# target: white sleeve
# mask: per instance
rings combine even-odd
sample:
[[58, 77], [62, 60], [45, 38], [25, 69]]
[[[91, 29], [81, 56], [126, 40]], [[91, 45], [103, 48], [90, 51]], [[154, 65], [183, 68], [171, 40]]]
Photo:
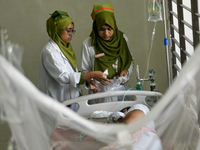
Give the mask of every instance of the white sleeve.
[[[94, 69], [94, 59], [95, 55], [94, 48], [95, 47], [91, 46], [91, 38], [89, 38], [85, 40], [82, 45], [81, 48], [82, 61], [81, 64], [82, 72], [86, 73], [87, 72], [93, 71]], [[91, 80], [89, 80], [85, 82], [84, 85], [86, 89], [89, 89], [89, 84], [86, 83], [90, 81]]]
[[143, 104], [135, 104], [137, 105], [133, 105], [128, 111], [127, 114], [131, 111], [135, 110], [139, 110], [143, 111], [146, 116], [150, 111], [148, 107]]

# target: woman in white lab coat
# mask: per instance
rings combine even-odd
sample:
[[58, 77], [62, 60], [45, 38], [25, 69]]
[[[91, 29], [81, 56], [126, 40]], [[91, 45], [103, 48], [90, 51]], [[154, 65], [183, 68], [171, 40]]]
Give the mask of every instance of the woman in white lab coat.
[[[66, 12], [60, 11], [55, 11], [47, 21], [46, 23], [48, 36], [51, 38], [47, 43], [43, 49], [41, 54], [39, 66], [38, 86], [41, 91], [57, 100], [57, 101], [62, 102], [69, 99], [75, 98], [81, 95], [81, 90], [79, 85], [85, 83], [82, 81], [92, 78], [99, 80], [103, 84], [108, 84], [104, 81], [109, 81], [105, 77], [106, 74], [104, 74], [100, 71], [85, 73], [78, 72], [78, 69], [76, 63], [76, 57], [70, 43], [75, 32], [74, 28], [74, 24], [72, 20]], [[77, 108], [72, 108], [75, 109]]]
[[[93, 20], [93, 29], [90, 35], [90, 37], [85, 40], [82, 45], [82, 71], [85, 72], [96, 70], [108, 73], [107, 78], [114, 82], [109, 86], [104, 86], [98, 85], [98, 82], [94, 81], [87, 81], [89, 84], [95, 82], [98, 86], [98, 88], [90, 90], [90, 93], [92, 93], [116, 90], [127, 90], [129, 87], [127, 82], [132, 73], [132, 71], [134, 64], [134, 60], [131, 53], [128, 41], [128, 39], [125, 34], [118, 29], [115, 20], [113, 7], [111, 3], [106, 3], [102, 5], [94, 5], [93, 10], [91, 16]], [[103, 100], [96, 100], [96, 102], [111, 101], [116, 101], [116, 98], [109, 99], [107, 98]], [[124, 77], [120, 84], [115, 82], [119, 76]]]

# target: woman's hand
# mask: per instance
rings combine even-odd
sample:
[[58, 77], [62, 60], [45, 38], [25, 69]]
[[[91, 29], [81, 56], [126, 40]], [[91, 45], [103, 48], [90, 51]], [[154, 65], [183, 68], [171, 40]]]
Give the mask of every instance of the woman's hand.
[[93, 71], [85, 73], [84, 74], [83, 80], [85, 80], [83, 81], [90, 80], [92, 78], [97, 80], [98, 81], [103, 85], [108, 85], [110, 84], [106, 82], [108, 82], [112, 83], [112, 81], [110, 81], [110, 80], [106, 78], [107, 74], [103, 73], [100, 71]]
[[95, 93], [99, 92], [100, 89], [97, 89], [97, 86], [93, 80], [91, 80], [89, 84], [90, 88], [93, 93]]
[[[129, 73], [127, 69], [123, 70], [120, 74], [120, 76], [124, 76], [124, 77], [128, 75]], [[129, 80], [122, 82], [121, 85], [123, 85]]]
[[112, 83], [112, 81], [110, 81], [110, 80], [106, 78], [107, 74], [103, 73], [100, 71], [93, 71], [93, 75], [92, 78], [96, 79], [98, 81], [103, 85], [106, 86], [104, 85], [108, 85], [110, 84], [106, 82], [108, 82]]

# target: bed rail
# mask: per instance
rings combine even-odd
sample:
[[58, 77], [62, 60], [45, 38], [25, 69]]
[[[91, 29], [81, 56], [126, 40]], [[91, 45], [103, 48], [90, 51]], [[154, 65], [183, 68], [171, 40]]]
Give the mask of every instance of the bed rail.
[[[140, 91], [132, 90], [130, 91], [114, 91], [104, 92], [93, 94], [91, 94], [68, 100], [64, 101], [62, 104], [66, 105], [70, 105], [76, 103], [77, 103], [79, 108], [78, 107], [77, 113], [82, 116], [85, 117], [90, 117], [90, 116], [94, 111], [101, 110], [113, 112], [118, 111], [125, 107], [140, 103], [147, 105], [146, 100], [147, 97], [156, 97], [161, 98], [162, 96], [162, 94], [158, 92], [148, 91]], [[92, 104], [88, 104], [88, 101], [91, 100], [101, 98], [119, 96], [124, 96], [122, 95], [126, 94], [126, 96], [132, 96], [136, 97], [132, 100], [127, 101], [123, 101], [111, 102]]]

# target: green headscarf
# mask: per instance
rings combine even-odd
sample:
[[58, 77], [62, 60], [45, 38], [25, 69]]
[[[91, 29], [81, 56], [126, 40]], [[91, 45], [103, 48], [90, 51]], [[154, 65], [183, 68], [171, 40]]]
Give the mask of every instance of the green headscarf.
[[64, 29], [71, 23], [73, 23], [72, 19], [69, 16], [66, 12], [60, 11], [55, 11], [51, 16], [46, 22], [47, 32], [49, 36], [50, 36], [53, 41], [55, 41], [65, 56], [70, 62], [75, 72], [77, 67], [76, 62], [76, 57], [72, 48], [71, 44], [69, 43], [65, 43], [61, 38], [61, 34]]
[[[92, 38], [92, 46], [94, 45], [96, 54], [104, 53], [105, 54], [103, 57], [99, 57], [95, 59], [94, 66], [94, 71], [98, 70], [104, 72], [107, 68], [109, 74], [107, 78], [109, 79], [113, 79], [116, 75], [120, 75], [121, 71], [129, 68], [131, 63], [132, 58], [126, 42], [124, 38], [123, 37], [123, 32], [122, 32], [117, 28], [116, 21], [114, 15], [113, 8], [110, 2], [102, 5], [94, 5], [92, 14], [91, 15], [94, 20], [93, 23], [93, 29], [90, 35]], [[98, 33], [100, 29], [101, 29], [103, 25], [108, 25], [113, 28], [114, 33], [112, 37], [108, 41], [104, 41], [99, 35]], [[112, 66], [116, 61], [118, 58], [118, 72], [116, 72], [116, 71]]]

